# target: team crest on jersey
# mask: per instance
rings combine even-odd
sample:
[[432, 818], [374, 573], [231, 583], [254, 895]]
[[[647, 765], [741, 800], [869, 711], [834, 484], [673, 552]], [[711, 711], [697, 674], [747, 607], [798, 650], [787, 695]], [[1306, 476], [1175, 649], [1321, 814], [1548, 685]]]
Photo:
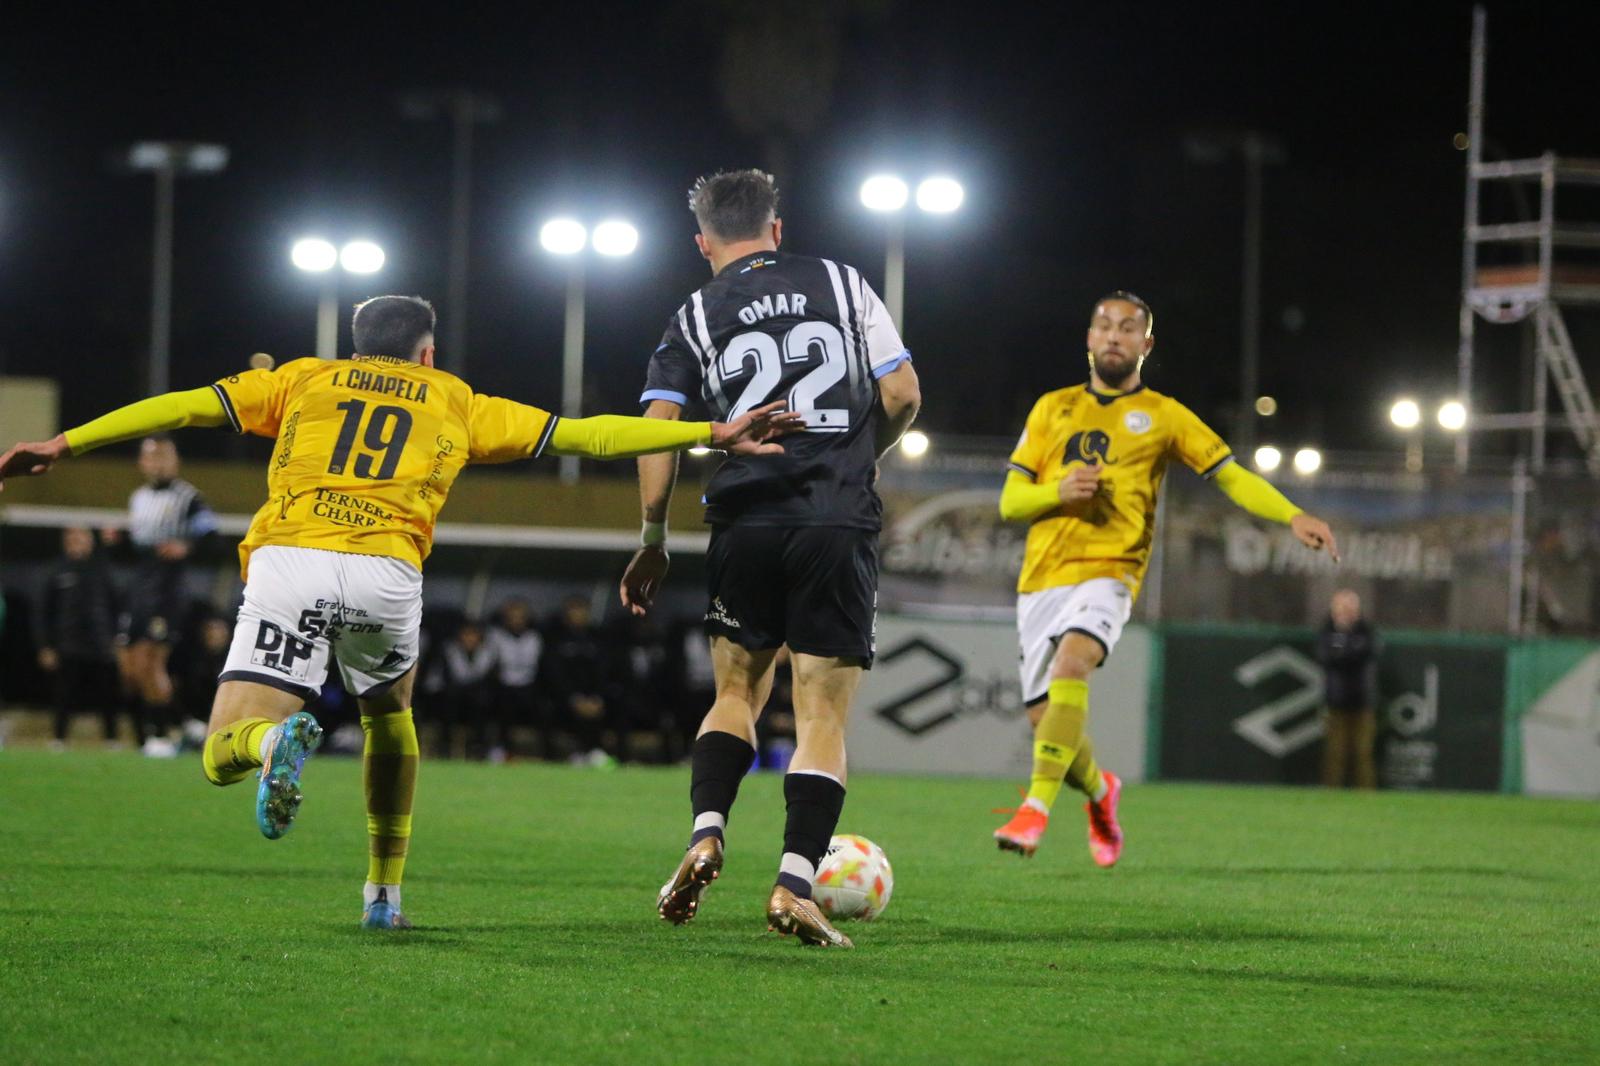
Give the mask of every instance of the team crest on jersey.
[[1063, 465], [1068, 465], [1076, 461], [1091, 465], [1096, 464], [1114, 465], [1117, 461], [1109, 455], [1110, 439], [1108, 434], [1100, 430], [1087, 430], [1075, 433], [1070, 437], [1066, 445], [1063, 461]]
[[1129, 431], [1138, 434], [1146, 433], [1151, 427], [1152, 421], [1150, 413], [1140, 410], [1129, 410], [1124, 417], [1124, 424]]

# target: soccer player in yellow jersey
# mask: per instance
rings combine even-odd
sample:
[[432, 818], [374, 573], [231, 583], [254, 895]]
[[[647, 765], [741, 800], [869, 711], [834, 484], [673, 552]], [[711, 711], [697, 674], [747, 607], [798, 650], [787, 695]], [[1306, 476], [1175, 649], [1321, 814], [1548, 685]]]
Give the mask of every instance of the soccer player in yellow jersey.
[[420, 297], [382, 296], [359, 305], [352, 320], [356, 357], [338, 360], [298, 359], [271, 371], [251, 370], [191, 391], [171, 393], [134, 403], [44, 442], [18, 444], [0, 457], [0, 477], [45, 473], [55, 462], [108, 444], [182, 426], [220, 426], [277, 439], [268, 470], [268, 496], [238, 550], [247, 587], [214, 703], [203, 758], [205, 776], [216, 785], [236, 784], [260, 767], [256, 818], [263, 834], [275, 840], [288, 830], [300, 803], [299, 776], [323, 731], [302, 706], [316, 694], [333, 660], [360, 706], [365, 739], [364, 776], [369, 835], [369, 869], [363, 892], [363, 927], [393, 930], [411, 925], [401, 911], [400, 886], [409, 843], [419, 747], [410, 709], [421, 614], [421, 565], [430, 551], [434, 524], [452, 484], [464, 466], [557, 454], [607, 459], [706, 445], [748, 455], [783, 451], [769, 439], [799, 429], [801, 416], [778, 413], [782, 404], [768, 404], [726, 423], [683, 423], [617, 416], [564, 419], [535, 407], [476, 393], [462, 380], [433, 367], [435, 315]]
[[1266, 481], [1238, 465], [1225, 442], [1180, 402], [1146, 388], [1140, 377], [1141, 364], [1154, 345], [1153, 314], [1143, 299], [1120, 290], [1096, 303], [1087, 332], [1089, 383], [1048, 392], [1036, 402], [1012, 456], [999, 507], [1003, 520], [1030, 523], [1018, 588], [1018, 629], [1022, 652], [1021, 685], [1035, 728], [1034, 763], [1028, 797], [1012, 819], [993, 834], [1000, 848], [1032, 856], [1046, 828], [1051, 808], [1068, 774], [1088, 797], [1090, 851], [1097, 865], [1109, 868], [1120, 856], [1123, 836], [1116, 815], [1121, 785], [1117, 776], [1096, 766], [1087, 733], [1089, 677], [1115, 646], [1128, 619], [1151, 553], [1158, 493], [1169, 462], [1176, 459], [1216, 485], [1241, 508], [1259, 517], [1289, 525], [1302, 544], [1338, 558], [1335, 538], [1326, 523], [1295, 506]]

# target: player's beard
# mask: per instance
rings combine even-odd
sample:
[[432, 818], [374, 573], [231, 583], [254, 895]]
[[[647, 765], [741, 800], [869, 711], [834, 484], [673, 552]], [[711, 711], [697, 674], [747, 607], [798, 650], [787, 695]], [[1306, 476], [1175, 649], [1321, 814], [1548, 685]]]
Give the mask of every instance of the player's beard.
[[1136, 358], [1124, 356], [1119, 353], [1102, 353], [1091, 359], [1091, 364], [1095, 372], [1102, 382], [1113, 388], [1120, 389], [1131, 378], [1138, 368], [1138, 362]]

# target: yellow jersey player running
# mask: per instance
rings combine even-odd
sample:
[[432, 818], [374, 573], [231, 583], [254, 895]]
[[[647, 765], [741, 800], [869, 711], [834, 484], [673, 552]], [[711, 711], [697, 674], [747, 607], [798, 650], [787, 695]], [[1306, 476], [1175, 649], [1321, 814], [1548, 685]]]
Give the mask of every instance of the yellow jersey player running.
[[307, 757], [317, 748], [323, 730], [302, 706], [316, 695], [333, 661], [361, 709], [369, 853], [362, 925], [380, 930], [410, 927], [401, 909], [400, 885], [409, 844], [419, 748], [410, 709], [421, 617], [421, 566], [430, 551], [436, 519], [456, 477], [467, 464], [504, 462], [549, 453], [607, 459], [706, 445], [748, 455], [783, 451], [767, 439], [801, 427], [800, 416], [775, 413], [782, 404], [768, 404], [726, 423], [683, 423], [617, 416], [565, 420], [538, 408], [474, 392], [464, 381], [434, 367], [434, 310], [421, 298], [383, 295], [356, 307], [353, 359], [297, 359], [272, 371], [253, 369], [196, 390], [164, 394], [124, 407], [46, 442], [18, 444], [0, 457], [0, 477], [45, 473], [55, 462], [108, 444], [182, 426], [224, 426], [276, 440], [267, 477], [268, 496], [240, 546], [244, 599], [211, 713], [202, 766], [209, 782], [233, 785], [260, 768], [256, 810], [260, 832], [274, 840], [288, 831], [301, 800], [299, 779]]
[[1089, 383], [1048, 392], [1036, 402], [1012, 456], [999, 507], [1003, 520], [1030, 523], [1018, 588], [1018, 630], [1021, 647], [1021, 688], [1035, 727], [1034, 764], [1027, 798], [1008, 823], [993, 833], [1000, 848], [1031, 856], [1037, 848], [1064, 780], [1069, 776], [1088, 797], [1090, 851], [1096, 863], [1108, 868], [1120, 857], [1123, 835], [1116, 816], [1121, 784], [1115, 774], [1097, 768], [1087, 731], [1089, 676], [1114, 649], [1126, 623], [1149, 561], [1158, 493], [1170, 459], [1177, 459], [1216, 485], [1241, 508], [1261, 518], [1290, 525], [1300, 542], [1338, 558], [1334, 536], [1326, 523], [1295, 506], [1266, 481], [1237, 464], [1225, 442], [1181, 403], [1147, 388], [1140, 379], [1141, 364], [1154, 346], [1153, 314], [1144, 300], [1121, 290], [1096, 303], [1088, 329]]

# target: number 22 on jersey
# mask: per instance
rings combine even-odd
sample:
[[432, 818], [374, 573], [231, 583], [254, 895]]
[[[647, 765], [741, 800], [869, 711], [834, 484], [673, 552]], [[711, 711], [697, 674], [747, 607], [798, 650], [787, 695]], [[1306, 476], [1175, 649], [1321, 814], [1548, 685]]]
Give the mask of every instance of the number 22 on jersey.
[[[844, 379], [847, 366], [844, 339], [838, 327], [823, 321], [806, 321], [791, 328], [780, 341], [762, 330], [745, 332], [731, 339], [713, 365], [721, 391], [726, 392], [728, 385], [750, 374], [740, 397], [727, 416], [730, 421], [763, 404], [786, 376], [785, 371], [809, 363], [819, 353], [822, 362], [794, 383], [787, 395], [789, 409], [804, 414], [808, 432], [846, 432], [849, 428], [849, 409], [819, 406], [824, 393]], [[748, 368], [753, 360], [753, 374]]]

